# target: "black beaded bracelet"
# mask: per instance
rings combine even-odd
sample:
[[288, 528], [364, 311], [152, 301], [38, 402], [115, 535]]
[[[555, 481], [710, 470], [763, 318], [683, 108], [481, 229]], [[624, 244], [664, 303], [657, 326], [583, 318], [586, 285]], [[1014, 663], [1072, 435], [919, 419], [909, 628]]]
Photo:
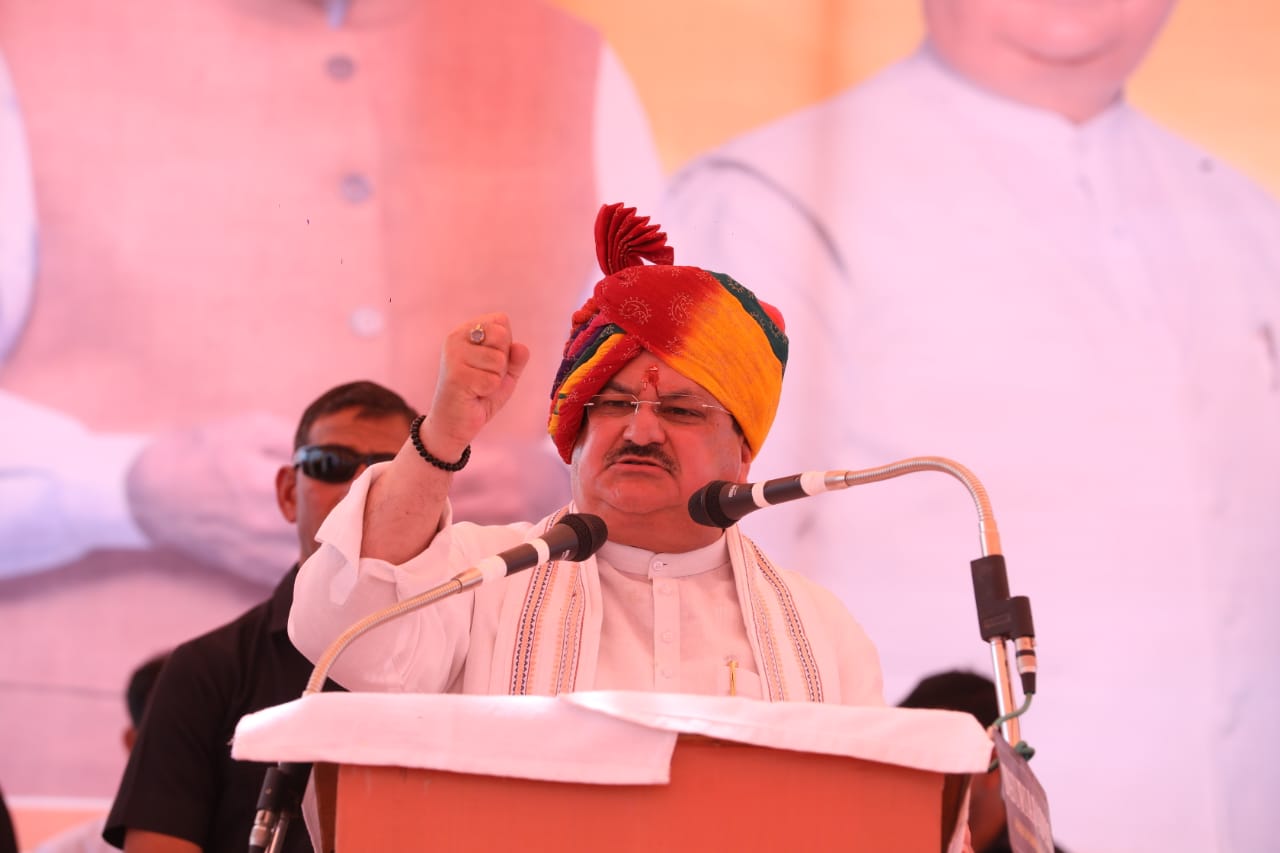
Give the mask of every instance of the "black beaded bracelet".
[[427, 415], [419, 415], [412, 423], [410, 429], [410, 438], [415, 448], [423, 459], [433, 466], [448, 472], [456, 472], [464, 468], [468, 462], [471, 454], [470, 444], [466, 447], [457, 461], [452, 463], [446, 462], [432, 455], [424, 446], [419, 435], [419, 429]]

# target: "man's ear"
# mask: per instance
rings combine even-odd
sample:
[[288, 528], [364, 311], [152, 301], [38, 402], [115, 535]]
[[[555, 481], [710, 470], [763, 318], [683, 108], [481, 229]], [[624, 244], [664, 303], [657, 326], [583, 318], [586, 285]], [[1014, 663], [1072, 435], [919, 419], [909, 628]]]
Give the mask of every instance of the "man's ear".
[[297, 523], [297, 479], [298, 475], [296, 467], [287, 465], [279, 467], [276, 477], [276, 487], [277, 503], [284, 518], [291, 524]]
[[744, 436], [740, 438], [741, 444], [740, 456], [741, 462], [740, 469], [739, 482], [745, 482], [748, 478], [750, 466], [753, 459], [753, 454]]

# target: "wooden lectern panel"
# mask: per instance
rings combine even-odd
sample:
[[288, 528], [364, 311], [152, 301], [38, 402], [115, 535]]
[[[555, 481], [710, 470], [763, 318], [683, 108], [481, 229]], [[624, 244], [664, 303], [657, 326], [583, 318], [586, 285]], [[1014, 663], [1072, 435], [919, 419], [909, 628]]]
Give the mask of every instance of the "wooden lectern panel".
[[446, 850], [450, 851], [569, 850], [647, 851], [679, 850], [785, 851], [794, 850], [894, 851], [938, 851], [944, 848], [944, 816], [954, 822], [954, 809], [944, 806], [944, 775], [848, 758], [771, 749], [683, 735], [676, 746], [669, 785], [622, 786], [548, 782], [417, 769], [344, 765], [338, 771], [335, 837], [337, 852]]

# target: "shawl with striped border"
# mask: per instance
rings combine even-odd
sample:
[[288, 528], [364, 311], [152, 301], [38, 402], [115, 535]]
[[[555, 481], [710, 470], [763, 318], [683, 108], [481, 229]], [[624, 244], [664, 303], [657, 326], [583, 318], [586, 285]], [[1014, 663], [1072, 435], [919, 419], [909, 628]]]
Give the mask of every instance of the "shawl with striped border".
[[[509, 663], [504, 667], [497, 659], [490, 673], [489, 692], [514, 695], [549, 695], [593, 687], [602, 612], [598, 577], [594, 557], [583, 562], [555, 561], [533, 569], [523, 596], [503, 604], [519, 609], [519, 619], [502, 619], [494, 650], [511, 649]], [[833, 701], [825, 693], [815, 647], [807, 635], [792, 591], [779, 571], [751, 540], [741, 534], [735, 525], [725, 532], [739, 600], [765, 698], [771, 701]], [[545, 520], [547, 530], [564, 512]]]

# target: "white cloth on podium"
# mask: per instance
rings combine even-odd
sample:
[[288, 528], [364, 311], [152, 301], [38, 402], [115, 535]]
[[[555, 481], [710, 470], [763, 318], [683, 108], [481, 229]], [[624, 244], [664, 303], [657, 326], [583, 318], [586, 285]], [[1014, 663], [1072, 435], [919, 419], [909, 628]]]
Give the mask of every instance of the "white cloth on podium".
[[319, 693], [245, 716], [238, 724], [232, 746], [232, 757], [243, 760], [340, 763], [421, 768], [542, 780], [610, 784], [657, 784], [667, 782], [676, 734], [577, 708], [555, 697], [532, 696], [524, 697], [442, 694]]
[[567, 694], [560, 698], [567, 703], [656, 729], [798, 752], [844, 756], [942, 773], [983, 773], [990, 763], [992, 741], [971, 714], [949, 711], [823, 704], [803, 702], [767, 702], [746, 698], [626, 691], [599, 691]]
[[744, 698], [600, 690], [547, 697], [438, 694], [320, 693], [245, 716], [238, 725], [232, 747], [232, 757], [244, 760], [306, 762], [320, 761], [412, 767], [587, 784], [668, 784], [671, 758], [678, 733], [697, 734], [760, 746], [857, 758], [938, 772], [969, 773], [986, 771], [992, 743], [971, 715], [942, 711], [762, 701]]

